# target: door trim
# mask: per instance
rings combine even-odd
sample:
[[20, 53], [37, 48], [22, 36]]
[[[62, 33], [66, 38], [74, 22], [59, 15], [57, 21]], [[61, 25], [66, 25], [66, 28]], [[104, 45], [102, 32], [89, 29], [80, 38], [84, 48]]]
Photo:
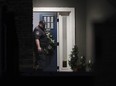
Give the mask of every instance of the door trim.
[[[68, 35], [68, 41], [67, 39], [68, 46], [67, 44], [68, 47], [67, 48], [68, 60], [70, 60], [69, 55], [71, 53], [73, 46], [74, 48], [75, 42], [75, 9], [72, 7], [34, 7], [33, 10], [33, 12], [70, 12], [70, 14], [68, 18], [69, 19], [68, 23], [67, 23], [69, 27], [68, 28], [67, 35], [68, 33], [67, 37]], [[62, 67], [61, 60], [61, 55], [59, 55], [63, 52], [60, 52], [60, 49], [61, 45], [57, 46], [60, 48], [58, 49], [57, 49], [59, 54], [57, 54], [58, 61], [60, 58], [60, 61], [58, 62], [59, 68], [58, 72], [59, 71], [72, 71], [69, 65], [67, 65], [67, 68], [62, 69], [61, 65]], [[56, 27], [58, 27], [57, 29], [59, 30], [63, 28], [59, 27], [62, 26], [62, 24], [61, 23], [57, 24], [60, 25]], [[60, 40], [59, 38], [58, 40], [59, 36], [58, 36], [57, 41], [59, 42]], [[61, 33], [57, 31], [57, 34], [59, 34]]]

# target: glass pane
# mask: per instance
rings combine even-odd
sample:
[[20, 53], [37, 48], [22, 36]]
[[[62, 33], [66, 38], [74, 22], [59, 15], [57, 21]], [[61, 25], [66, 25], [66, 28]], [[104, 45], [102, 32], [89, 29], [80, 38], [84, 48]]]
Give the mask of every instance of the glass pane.
[[51, 17], [51, 22], [53, 22], [53, 17]]
[[47, 28], [50, 28], [50, 23], [47, 23]]
[[44, 17], [44, 21], [46, 22], [46, 17]]
[[50, 22], [50, 17], [47, 17], [47, 22]]
[[53, 23], [51, 23], [51, 29], [53, 29]]

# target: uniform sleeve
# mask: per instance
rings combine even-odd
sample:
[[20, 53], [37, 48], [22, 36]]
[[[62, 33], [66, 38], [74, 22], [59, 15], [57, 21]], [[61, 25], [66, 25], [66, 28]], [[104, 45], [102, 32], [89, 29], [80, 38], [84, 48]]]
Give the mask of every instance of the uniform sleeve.
[[36, 39], [40, 39], [41, 35], [41, 32], [39, 30], [35, 29], [34, 32], [34, 38]]

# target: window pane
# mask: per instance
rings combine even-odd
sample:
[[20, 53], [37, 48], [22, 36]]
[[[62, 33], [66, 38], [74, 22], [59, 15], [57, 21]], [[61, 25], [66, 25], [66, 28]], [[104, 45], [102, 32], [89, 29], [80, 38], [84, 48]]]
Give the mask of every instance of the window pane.
[[47, 28], [50, 28], [50, 23], [47, 23]]
[[51, 29], [53, 29], [53, 23], [51, 23]]
[[53, 22], [53, 17], [51, 17], [51, 22]]
[[46, 22], [46, 17], [44, 17], [44, 21]]
[[47, 17], [47, 22], [50, 22], [50, 17]]

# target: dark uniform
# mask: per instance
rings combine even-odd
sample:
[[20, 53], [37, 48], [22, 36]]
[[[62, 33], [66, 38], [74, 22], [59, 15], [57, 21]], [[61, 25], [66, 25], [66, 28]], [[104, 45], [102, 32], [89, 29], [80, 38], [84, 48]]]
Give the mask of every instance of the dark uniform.
[[36, 58], [35, 65], [39, 65], [39, 69], [43, 69], [42, 70], [46, 67], [47, 62], [46, 64], [46, 60], [47, 58], [44, 52], [44, 50], [48, 45], [48, 44], [47, 40], [48, 42], [47, 37], [45, 32], [42, 28], [41, 30], [41, 27], [37, 26], [36, 28], [35, 26], [34, 33], [34, 40], [39, 39], [41, 48], [42, 48], [42, 51], [40, 52], [38, 51], [37, 46], [35, 41], [33, 42], [35, 42], [34, 46], [35, 56]]

